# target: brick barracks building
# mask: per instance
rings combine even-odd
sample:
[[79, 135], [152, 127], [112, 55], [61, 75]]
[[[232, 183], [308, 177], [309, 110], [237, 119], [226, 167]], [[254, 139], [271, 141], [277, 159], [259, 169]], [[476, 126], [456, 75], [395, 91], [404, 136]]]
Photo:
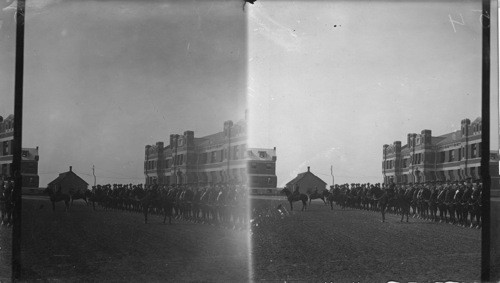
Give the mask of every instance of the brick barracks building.
[[[12, 153], [14, 134], [14, 115], [10, 115], [4, 119], [0, 115], [0, 180], [13, 177], [13, 172], [11, 172], [11, 166], [13, 159], [13, 151]], [[22, 148], [21, 166], [22, 182], [23, 191], [27, 189], [39, 188], [38, 164], [39, 158], [38, 148]]]
[[275, 150], [263, 149], [247, 149], [246, 119], [233, 124], [232, 120], [224, 122], [223, 131], [203, 137], [196, 138], [193, 131], [185, 131], [182, 135], [176, 134], [171, 134], [167, 146], [162, 142], [158, 142], [154, 145], [145, 145], [145, 152], [144, 171], [146, 184], [150, 184], [155, 180], [160, 184], [193, 184], [242, 183], [246, 183], [250, 186], [272, 188], [276, 187], [275, 163], [276, 161]]
[[[398, 183], [418, 183], [430, 181], [455, 181], [468, 178], [479, 179], [481, 176], [480, 170], [481, 158], [481, 118], [477, 118], [472, 122], [468, 119], [461, 120], [461, 130], [438, 136], [432, 136], [431, 130], [423, 130], [420, 134], [412, 133], [408, 134], [406, 144], [402, 145], [400, 141], [396, 141], [391, 145], [383, 144], [383, 151], [382, 172], [385, 184], [391, 182]], [[490, 170], [494, 175], [498, 175], [498, 162], [490, 162]]]
[[251, 189], [251, 193], [256, 194], [275, 194], [277, 185], [276, 166], [276, 146], [272, 149], [254, 148], [247, 150], [246, 155], [247, 164], [248, 168], [247, 172], [249, 180], [248, 181], [248, 185]]

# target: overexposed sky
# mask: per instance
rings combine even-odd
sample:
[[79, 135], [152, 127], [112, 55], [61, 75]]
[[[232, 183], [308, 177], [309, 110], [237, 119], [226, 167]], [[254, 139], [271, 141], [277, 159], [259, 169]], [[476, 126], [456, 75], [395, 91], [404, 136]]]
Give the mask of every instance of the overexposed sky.
[[249, 103], [251, 126], [251, 147], [277, 147], [277, 165], [278, 185], [282, 186], [309, 166], [313, 172], [331, 185], [330, 168], [332, 164], [336, 183], [369, 182], [382, 182], [382, 145], [400, 141], [405, 145], [407, 133], [419, 133], [424, 129], [430, 129], [435, 136], [460, 129], [460, 121], [464, 118], [474, 119], [481, 116], [481, 44], [480, 1], [346, 1], [259, 1], [250, 11], [248, 28], [249, 36]]

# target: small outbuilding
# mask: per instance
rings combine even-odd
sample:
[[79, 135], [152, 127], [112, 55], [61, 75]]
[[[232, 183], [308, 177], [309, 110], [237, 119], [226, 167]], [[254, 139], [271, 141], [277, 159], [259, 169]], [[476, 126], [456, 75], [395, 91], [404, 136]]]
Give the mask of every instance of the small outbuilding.
[[76, 193], [84, 193], [88, 188], [88, 184], [80, 177], [72, 171], [72, 166], [70, 166], [68, 172], [60, 173], [58, 177], [54, 180], [48, 183], [48, 187], [53, 189], [55, 193], [60, 190], [61, 193], [68, 194], [72, 195]]
[[307, 172], [300, 173], [292, 180], [286, 184], [286, 188], [293, 192], [298, 185], [300, 193], [308, 194], [313, 193], [317, 187], [318, 192], [321, 192], [326, 189], [327, 183], [320, 178], [315, 175], [310, 171], [309, 165]]

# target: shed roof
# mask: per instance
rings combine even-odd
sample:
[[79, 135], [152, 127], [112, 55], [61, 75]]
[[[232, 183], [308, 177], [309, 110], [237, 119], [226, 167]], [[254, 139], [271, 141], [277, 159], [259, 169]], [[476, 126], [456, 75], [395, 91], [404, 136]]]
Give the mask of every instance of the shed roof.
[[58, 177], [49, 183], [48, 182], [48, 186], [49, 186], [60, 183], [62, 181], [67, 177], [71, 175], [72, 175], [78, 178], [76, 179], [79, 180], [87, 185], [89, 184], [86, 182], [80, 177], [72, 171], [71, 170], [63, 173], [60, 173]]
[[289, 185], [293, 185], [297, 183], [306, 176], [308, 175], [312, 175], [312, 176], [320, 181], [326, 185], [326, 182], [325, 182], [320, 178], [315, 175], [311, 172], [309, 171], [305, 171], [307, 172], [300, 173], [293, 179], [286, 184], [287, 188]]

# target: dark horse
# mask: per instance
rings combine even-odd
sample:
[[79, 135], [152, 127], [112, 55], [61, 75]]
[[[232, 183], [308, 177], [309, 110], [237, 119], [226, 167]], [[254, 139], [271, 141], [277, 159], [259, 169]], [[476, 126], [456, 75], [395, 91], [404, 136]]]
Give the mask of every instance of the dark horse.
[[68, 211], [71, 197], [69, 194], [65, 194], [61, 192], [59, 192], [55, 193], [52, 188], [49, 187], [44, 190], [44, 193], [49, 195], [50, 200], [52, 204], [53, 211], [55, 211], [55, 203], [60, 201], [64, 201], [65, 205], [65, 211]]
[[89, 204], [87, 200], [88, 196], [88, 193], [86, 192], [90, 192], [87, 188], [86, 190], [82, 192], [83, 191], [78, 191], [69, 196], [71, 197], [71, 207], [73, 204], [74, 200], [81, 199], [88, 205]]
[[406, 214], [406, 222], [410, 222], [408, 220], [410, 212], [410, 208], [414, 190], [414, 188], [410, 188], [404, 189], [402, 188], [398, 190], [396, 195], [398, 207], [399, 207], [401, 215], [401, 219], [400, 222], [403, 222], [404, 217]]
[[282, 191], [281, 189], [281, 193], [283, 193], [286, 195], [291, 207], [291, 210], [293, 210], [293, 202], [300, 201], [302, 201], [303, 204], [302, 211], [306, 210], [308, 198], [308, 196], [302, 193], [293, 195], [292, 193], [289, 189], [285, 188]]
[[331, 210], [333, 210], [333, 203], [335, 199], [334, 196], [334, 190], [332, 189], [331, 191], [325, 190], [323, 191], [323, 195], [326, 201], [330, 204]]
[[319, 199], [323, 200], [323, 201], [326, 206], [326, 202], [324, 192], [323, 194], [316, 191], [314, 192], [313, 192], [308, 196], [309, 198], [309, 204], [310, 206], [311, 200], [315, 199]]
[[373, 196], [373, 200], [377, 201], [382, 215], [382, 222], [385, 222], [385, 212], [390, 199], [394, 195], [391, 195], [391, 189], [388, 189], [384, 190], [378, 187], [374, 186], [370, 190], [371, 195]]
[[148, 214], [150, 209], [156, 209], [158, 213], [163, 213], [164, 218], [163, 221], [164, 225], [166, 222], [166, 218], [169, 217], [169, 224], [172, 224], [173, 195], [174, 190], [164, 190], [153, 189], [145, 191], [143, 197], [140, 197], [140, 202], [142, 206], [146, 225], [148, 222]]

